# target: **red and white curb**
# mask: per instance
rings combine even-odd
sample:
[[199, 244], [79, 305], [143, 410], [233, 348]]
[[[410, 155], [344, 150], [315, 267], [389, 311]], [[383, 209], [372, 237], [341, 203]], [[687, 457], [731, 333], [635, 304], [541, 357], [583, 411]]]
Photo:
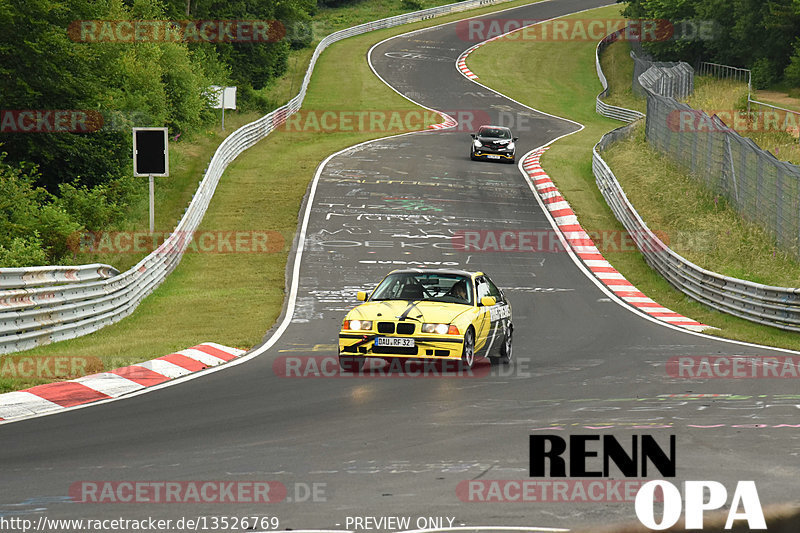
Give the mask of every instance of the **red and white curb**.
[[[493, 38], [483, 41], [471, 47], [463, 52], [456, 61], [457, 68], [463, 75], [472, 80], [478, 79], [478, 76], [475, 74], [467, 67], [466, 62], [467, 57], [475, 50], [491, 42], [501, 38], [513, 32], [507, 32], [507, 33], [493, 37]], [[520, 28], [515, 31], [523, 28]]]
[[50, 383], [23, 390], [0, 394], [0, 421], [40, 414], [102, 400], [114, 398], [149, 387], [189, 374], [225, 363], [241, 356], [246, 351], [208, 342], [175, 353], [144, 362], [67, 381]]
[[458, 59], [456, 63], [458, 69], [462, 74], [468, 78], [473, 80], [479, 78], [466, 66], [466, 59], [472, 51], [473, 51], [484, 43], [480, 43], [463, 52]]
[[695, 331], [702, 331], [710, 327], [662, 306], [642, 293], [605, 259], [588, 234], [580, 224], [575, 214], [553, 182], [541, 166], [540, 159], [547, 147], [533, 152], [523, 161], [522, 166], [540, 198], [570, 247], [597, 279], [610, 289], [618, 297], [638, 310], [658, 320]]
[[436, 124], [429, 126], [429, 129], [446, 129], [451, 128], [457, 125], [458, 123], [454, 118], [447, 114], [440, 111], [436, 111], [445, 119], [442, 123]]

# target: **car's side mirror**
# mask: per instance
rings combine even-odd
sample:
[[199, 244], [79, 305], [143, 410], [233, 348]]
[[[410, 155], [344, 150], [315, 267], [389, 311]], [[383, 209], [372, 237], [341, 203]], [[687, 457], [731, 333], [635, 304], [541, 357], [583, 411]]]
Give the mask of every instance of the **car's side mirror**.
[[358, 291], [356, 297], [358, 301], [366, 301], [367, 297], [367, 292], [365, 291]]
[[482, 306], [488, 307], [496, 305], [497, 302], [495, 297], [489, 296], [485, 296], [483, 297], [482, 297], [480, 302]]
[[476, 134], [472, 133], [471, 135], [470, 133], [471, 138], [476, 139]]
[[517, 141], [518, 139], [518, 137], [514, 137], [513, 140], [513, 141]]

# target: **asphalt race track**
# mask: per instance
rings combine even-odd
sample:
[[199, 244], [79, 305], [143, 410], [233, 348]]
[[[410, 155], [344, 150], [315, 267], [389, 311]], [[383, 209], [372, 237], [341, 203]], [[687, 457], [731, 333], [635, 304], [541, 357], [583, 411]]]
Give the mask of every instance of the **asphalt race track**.
[[[575, 434], [654, 435], [661, 445], [676, 434], [678, 468], [675, 480], [717, 480], [732, 492], [738, 480], [755, 480], [762, 505], [796, 499], [799, 445], [797, 427], [773, 427], [798, 423], [799, 394], [793, 379], [691, 380], [668, 377], [665, 362], [677, 355], [764, 354], [780, 352], [713, 340], [656, 324], [615, 303], [577, 268], [567, 253], [463, 252], [452, 246], [458, 231], [488, 229], [550, 230], [550, 226], [516, 166], [469, 161], [468, 133], [450, 130], [411, 134], [368, 143], [336, 155], [326, 163], [314, 188], [295, 304], [289, 327], [269, 350], [243, 364], [129, 399], [0, 426], [0, 518], [166, 518], [258, 515], [279, 517], [281, 529], [345, 529], [347, 516], [412, 516], [436, 516], [456, 518], [453, 525], [535, 526], [570, 528], [635, 519], [633, 503], [489, 503], [460, 501], [455, 489], [462, 480], [528, 479], [528, 435], [539, 433]], [[344, 312], [356, 304], [355, 291], [373, 286], [389, 270], [405, 265], [439, 264], [487, 272], [510, 295], [515, 326], [514, 363], [508, 368], [480, 365], [474, 377], [421, 378], [395, 377], [304, 378], [280, 376], [289, 358], [336, 356], [336, 335]], [[454, 68], [456, 58], [474, 43], [464, 41], [450, 24], [395, 38], [375, 46], [370, 55], [375, 70], [393, 88], [425, 106], [450, 112], [473, 111], [493, 121], [516, 119], [519, 155], [578, 128], [575, 124], [538, 113], [470, 82]], [[278, 481], [288, 488], [287, 500], [275, 504], [119, 503], [70, 503], [70, 486], [83, 481], [202, 481]], [[507, 11], [494, 17], [544, 19], [604, 4], [609, 1], [556, 0]], [[317, 483], [317, 501], [310, 502], [305, 489]]]

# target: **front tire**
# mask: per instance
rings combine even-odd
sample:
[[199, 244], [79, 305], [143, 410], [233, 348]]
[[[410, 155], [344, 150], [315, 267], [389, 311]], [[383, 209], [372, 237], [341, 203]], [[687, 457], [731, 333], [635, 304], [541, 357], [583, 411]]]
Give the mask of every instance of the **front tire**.
[[468, 329], [465, 335], [462, 349], [461, 364], [462, 368], [469, 369], [473, 367], [475, 359], [475, 335], [473, 329]]

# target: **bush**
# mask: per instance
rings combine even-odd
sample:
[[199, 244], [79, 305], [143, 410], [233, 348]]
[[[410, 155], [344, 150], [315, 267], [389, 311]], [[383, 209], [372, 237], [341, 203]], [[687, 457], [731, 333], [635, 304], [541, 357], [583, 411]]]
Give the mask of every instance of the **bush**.
[[99, 185], [90, 189], [75, 182], [64, 184], [59, 185], [59, 196], [54, 203], [74, 220], [80, 221], [85, 228], [91, 231], [98, 231], [108, 227], [120, 218], [123, 213], [123, 208], [109, 198], [110, 194], [107, 185]]
[[760, 58], [754, 62], [751, 68], [751, 81], [754, 89], [765, 89], [774, 84], [777, 80], [777, 74], [774, 66], [767, 58]]
[[240, 85], [237, 91], [237, 106], [239, 111], [243, 112], [254, 111], [266, 113], [274, 109], [275, 105], [266, 95], [263, 91], [258, 91], [248, 84]]
[[800, 87], [800, 39], [795, 40], [794, 50], [789, 63], [784, 72], [784, 80], [790, 85], [796, 87]]
[[69, 246], [73, 235], [83, 230], [82, 225], [72, 219], [68, 213], [55, 204], [48, 204], [40, 207], [37, 225], [42, 237], [42, 247], [50, 262], [61, 263], [72, 251]]
[[[84, 228], [58, 203], [58, 199], [42, 188], [34, 185], [38, 175], [37, 169], [31, 165], [10, 165], [4, 161], [6, 153], [0, 155], [0, 266], [29, 266], [62, 262], [71, 252], [68, 246], [70, 236]], [[70, 193], [76, 198], [82, 195], [91, 196], [88, 191], [76, 190]]]
[[8, 248], [0, 244], [0, 266], [8, 268], [26, 267], [33, 266], [42, 266], [48, 264], [48, 259], [47, 255], [42, 247], [42, 242], [37, 233], [26, 237], [16, 237], [10, 240], [8, 244]]
[[424, 9], [420, 0], [402, 0], [401, 5], [403, 9], [410, 11], [416, 11]]

